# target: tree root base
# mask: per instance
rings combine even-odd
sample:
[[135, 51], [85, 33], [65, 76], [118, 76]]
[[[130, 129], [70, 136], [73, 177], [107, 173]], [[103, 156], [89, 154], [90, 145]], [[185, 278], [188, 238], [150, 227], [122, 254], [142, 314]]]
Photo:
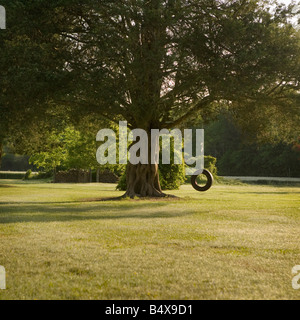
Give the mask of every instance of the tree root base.
[[166, 194], [164, 194], [164, 196], [157, 197], [153, 196], [148, 196], [144, 197], [137, 195], [131, 198], [125, 193], [124, 195], [116, 197], [98, 198], [94, 198], [84, 199], [83, 201], [87, 202], [106, 201], [118, 201], [125, 200], [140, 201], [144, 200], [157, 201], [179, 200], [183, 199], [174, 195]]
[[170, 199], [170, 198], [174, 199], [178, 199], [180, 198], [174, 195], [171, 195], [163, 193], [158, 193], [154, 195], [150, 196], [143, 196], [139, 194], [133, 193], [135, 194], [129, 194], [126, 192], [125, 194], [118, 198], [123, 199], [138, 199], [142, 200], [153, 199], [161, 200], [159, 199]]

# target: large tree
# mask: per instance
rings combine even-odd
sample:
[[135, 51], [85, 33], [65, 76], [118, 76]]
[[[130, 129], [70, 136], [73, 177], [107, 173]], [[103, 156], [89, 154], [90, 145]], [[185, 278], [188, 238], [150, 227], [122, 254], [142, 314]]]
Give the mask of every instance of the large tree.
[[[54, 0], [48, 10], [54, 10], [56, 15], [55, 26], [52, 31], [56, 36], [50, 39], [56, 46], [61, 58], [65, 61], [63, 70], [68, 72], [70, 80], [64, 97], [59, 97], [59, 103], [70, 106], [75, 114], [101, 115], [114, 121], [121, 119], [127, 120], [130, 128], [142, 128], [149, 134], [151, 129], [171, 128], [182, 126], [188, 120], [194, 117], [208, 118], [222, 105], [232, 108], [237, 118], [259, 119], [254, 124], [271, 119], [280, 121], [284, 117], [290, 121], [299, 116], [298, 90], [299, 86], [299, 39], [294, 28], [288, 21], [291, 15], [291, 8], [279, 7], [273, 13], [267, 7], [267, 1], [239, 0], [224, 1], [220, 0], [90, 0], [83, 1], [70, 0]], [[127, 164], [127, 196], [163, 196], [159, 183], [157, 165]], [[38, 29], [42, 35], [48, 29], [41, 25]], [[42, 6], [45, 1], [32, 1], [28, 2]], [[261, 116], [267, 111], [267, 117]], [[256, 130], [264, 129], [258, 126]]]

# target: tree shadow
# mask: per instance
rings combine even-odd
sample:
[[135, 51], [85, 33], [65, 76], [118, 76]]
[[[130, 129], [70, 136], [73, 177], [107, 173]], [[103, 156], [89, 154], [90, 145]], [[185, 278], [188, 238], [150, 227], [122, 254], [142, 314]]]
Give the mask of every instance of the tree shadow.
[[280, 195], [287, 194], [300, 194], [300, 191], [294, 191], [290, 192], [286, 191], [269, 192], [265, 191], [261, 192], [252, 192], [242, 191], [244, 192], [240, 192], [238, 193], [250, 194], [254, 194], [269, 195], [276, 194]]
[[[145, 204], [143, 201], [139, 202], [123, 202], [121, 201], [116, 204], [116, 202], [112, 203], [107, 202], [89, 203], [89, 205], [81, 202], [81, 205], [77, 205], [75, 201], [73, 206], [71, 202], [49, 202], [23, 203], [4, 205], [0, 205], [0, 224], [34, 222], [40, 223], [49, 222], [68, 222], [77, 221], [100, 220], [134, 219], [171, 218], [185, 216], [193, 214], [194, 210], [174, 210], [166, 209], [170, 202], [149, 202]], [[196, 211], [199, 212], [199, 207]], [[207, 210], [202, 211], [207, 213]]]

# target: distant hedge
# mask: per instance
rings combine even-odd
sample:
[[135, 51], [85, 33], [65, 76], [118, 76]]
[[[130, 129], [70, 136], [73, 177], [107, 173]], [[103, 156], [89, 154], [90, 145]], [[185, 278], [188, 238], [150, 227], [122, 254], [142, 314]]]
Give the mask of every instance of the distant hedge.
[[25, 172], [0, 172], [0, 179], [23, 179], [25, 176]]

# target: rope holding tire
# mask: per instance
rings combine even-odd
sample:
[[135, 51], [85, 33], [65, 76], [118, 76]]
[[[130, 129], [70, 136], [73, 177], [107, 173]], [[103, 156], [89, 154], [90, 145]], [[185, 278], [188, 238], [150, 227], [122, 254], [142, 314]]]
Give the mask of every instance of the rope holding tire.
[[[200, 171], [195, 172], [195, 174], [191, 176], [191, 183], [194, 189], [198, 191], [207, 191], [212, 185], [213, 181], [213, 177], [211, 173], [208, 170], [204, 169], [202, 170], [198, 170]], [[201, 174], [205, 175], [207, 179], [207, 181], [205, 185], [203, 186], [198, 185], [197, 181], [196, 180], [199, 175], [201, 175]]]

